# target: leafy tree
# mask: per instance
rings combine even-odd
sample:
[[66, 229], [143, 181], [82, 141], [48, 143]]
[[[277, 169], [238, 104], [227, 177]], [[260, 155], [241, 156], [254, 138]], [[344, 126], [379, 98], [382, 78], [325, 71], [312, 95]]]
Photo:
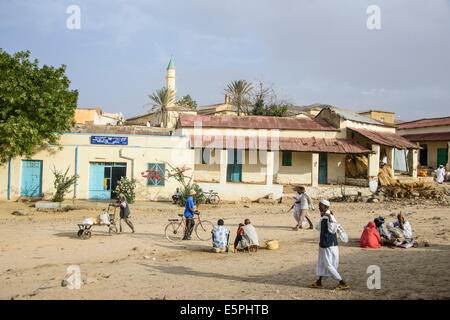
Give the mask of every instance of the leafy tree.
[[56, 191], [52, 198], [53, 203], [54, 202], [60, 202], [64, 201], [64, 197], [66, 193], [70, 192], [70, 187], [75, 184], [79, 176], [77, 175], [68, 176], [69, 167], [64, 173], [55, 169], [55, 167], [52, 171], [54, 176], [54, 187]]
[[117, 183], [117, 185], [114, 191], [114, 192], [117, 198], [120, 194], [124, 194], [125, 198], [126, 198], [127, 202], [131, 204], [134, 203], [136, 196], [135, 192], [136, 184], [136, 180], [134, 179], [128, 179], [127, 177], [123, 176]]
[[237, 107], [237, 113], [239, 117], [243, 111], [245, 112], [248, 106], [252, 104], [249, 101], [251, 93], [253, 89], [253, 85], [245, 80], [232, 81], [232, 82], [228, 84], [225, 90], [227, 93], [231, 94], [232, 98], [232, 104]]
[[252, 108], [249, 113], [253, 115], [282, 117], [287, 115], [289, 108], [292, 105], [288, 102], [278, 100], [276, 93], [272, 86], [266, 86], [261, 80], [258, 84], [257, 89], [253, 92], [252, 99]]
[[175, 91], [171, 89], [164, 87], [161, 89], [157, 90], [153, 94], [149, 95], [149, 98], [154, 102], [153, 106], [155, 106], [160, 108], [162, 123], [163, 123], [163, 127], [167, 127], [168, 123], [168, 109], [175, 104], [176, 100], [176, 98]]
[[18, 52], [11, 55], [0, 49], [0, 164], [5, 162], [9, 158], [20, 156], [30, 157], [40, 147], [58, 143], [58, 136], [53, 132], [61, 132], [69, 130], [73, 125], [73, 118], [77, 104], [78, 94], [77, 90], [69, 90], [70, 80], [65, 76], [66, 65], [57, 68], [45, 65], [40, 67], [37, 59], [30, 61], [30, 51]]
[[186, 95], [176, 101], [176, 105], [181, 106], [189, 107], [194, 109], [197, 108], [197, 102], [191, 98], [190, 94]]

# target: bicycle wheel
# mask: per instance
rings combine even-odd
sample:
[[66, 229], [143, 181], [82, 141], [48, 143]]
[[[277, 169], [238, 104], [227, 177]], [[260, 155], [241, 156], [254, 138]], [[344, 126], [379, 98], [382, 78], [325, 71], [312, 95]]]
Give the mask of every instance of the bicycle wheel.
[[206, 241], [211, 239], [212, 235], [211, 233], [214, 227], [214, 225], [209, 221], [203, 221], [203, 220], [196, 224], [195, 228], [195, 232], [199, 240]]
[[213, 205], [218, 205], [220, 201], [220, 197], [217, 195], [212, 195], [210, 199], [210, 203]]
[[169, 241], [174, 242], [181, 241], [184, 235], [184, 230], [182, 227], [182, 223], [180, 222], [170, 222], [165, 228], [165, 236]]

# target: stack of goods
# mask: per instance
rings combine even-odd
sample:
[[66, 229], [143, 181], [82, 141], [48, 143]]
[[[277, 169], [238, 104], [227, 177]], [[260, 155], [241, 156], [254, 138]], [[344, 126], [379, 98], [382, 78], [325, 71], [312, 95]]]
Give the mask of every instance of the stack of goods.
[[349, 177], [354, 178], [358, 178], [367, 177], [368, 165], [368, 159], [366, 156], [362, 155], [363, 156], [357, 155], [359, 156], [348, 156], [346, 159], [346, 176]]

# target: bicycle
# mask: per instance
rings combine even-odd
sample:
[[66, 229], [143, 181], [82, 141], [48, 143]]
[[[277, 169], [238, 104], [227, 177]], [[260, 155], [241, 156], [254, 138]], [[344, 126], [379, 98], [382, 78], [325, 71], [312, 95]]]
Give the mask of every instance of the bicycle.
[[[181, 241], [184, 236], [186, 228], [186, 220], [183, 214], [177, 214], [182, 219], [168, 219], [169, 223], [165, 226], [165, 236], [169, 241], [174, 242]], [[195, 213], [197, 218], [194, 217], [194, 221], [195, 223], [194, 227], [194, 231], [198, 239], [203, 241], [207, 241], [211, 239], [212, 235], [212, 231], [214, 227], [213, 223], [209, 221], [205, 220], [201, 220], [200, 213]]]
[[217, 192], [215, 192], [212, 190], [208, 191], [210, 192], [206, 192], [204, 193], [205, 197], [204, 203], [206, 204], [210, 203], [208, 204], [218, 205], [220, 201], [220, 198]]

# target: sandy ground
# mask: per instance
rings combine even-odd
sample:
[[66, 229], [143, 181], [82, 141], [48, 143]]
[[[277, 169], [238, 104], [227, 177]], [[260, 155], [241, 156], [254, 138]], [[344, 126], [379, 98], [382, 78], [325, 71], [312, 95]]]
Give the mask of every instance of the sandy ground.
[[[319, 290], [306, 288], [315, 280], [315, 266], [318, 248], [318, 233], [313, 230], [292, 231], [293, 219], [291, 214], [284, 212], [290, 205], [230, 204], [215, 208], [206, 206], [200, 207], [203, 218], [214, 222], [223, 217], [235, 236], [236, 224], [249, 217], [257, 229], [261, 240], [279, 239], [280, 250], [260, 249], [257, 253], [217, 254], [209, 252], [210, 243], [196, 240], [174, 244], [166, 240], [163, 235], [167, 219], [175, 217], [181, 210], [169, 204], [158, 202], [153, 210], [134, 210], [132, 217], [138, 232], [109, 235], [106, 227], [96, 227], [90, 240], [82, 240], [76, 237], [77, 225], [84, 218], [99, 215], [100, 210], [76, 210], [63, 213], [39, 213], [28, 204], [2, 201], [0, 205], [0, 299], [235, 299], [450, 299], [450, 280], [449, 207], [414, 205], [395, 203], [335, 203], [333, 209], [337, 218], [349, 234], [350, 243], [340, 245], [340, 273], [352, 288], [347, 291], [333, 291], [336, 281], [329, 279], [324, 282], [326, 289]], [[394, 216], [388, 216], [401, 210], [413, 226], [414, 234], [418, 241], [428, 240], [431, 246], [406, 249], [360, 249], [357, 242], [364, 224], [381, 214], [390, 221]], [[60, 286], [69, 265], [79, 265], [83, 282], [80, 290]], [[381, 290], [367, 289], [368, 265], [378, 265], [381, 271]], [[16, 209], [26, 209], [30, 214], [24, 217], [10, 215]], [[313, 220], [318, 221], [318, 211], [313, 211]]]

